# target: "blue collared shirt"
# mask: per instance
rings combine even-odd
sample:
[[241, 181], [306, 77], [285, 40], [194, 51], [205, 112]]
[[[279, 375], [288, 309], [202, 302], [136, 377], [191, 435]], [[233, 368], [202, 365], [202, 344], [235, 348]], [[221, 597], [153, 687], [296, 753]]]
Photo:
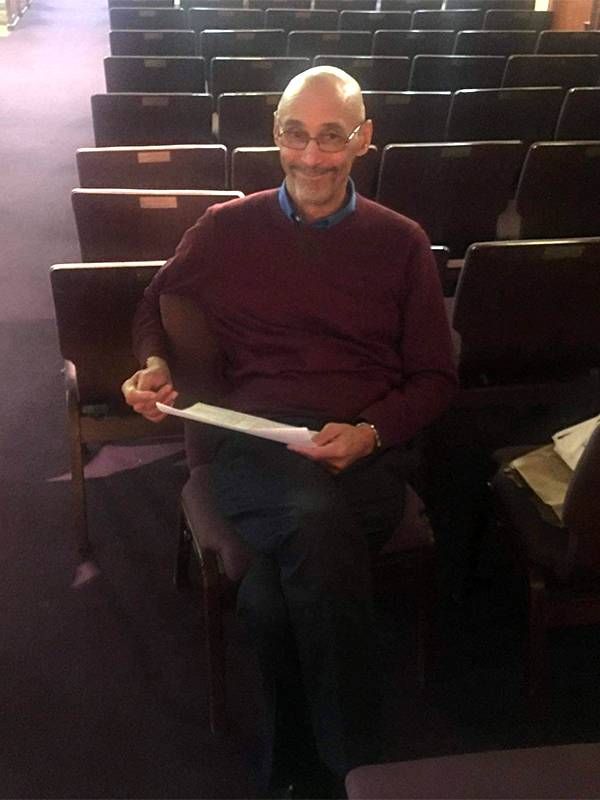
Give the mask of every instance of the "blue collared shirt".
[[[348, 178], [347, 201], [342, 207], [332, 214], [309, 224], [309, 226], [319, 229], [327, 229], [332, 227], [340, 222], [347, 216], [355, 211], [356, 205], [356, 192], [354, 184], [351, 178]], [[302, 221], [295, 209], [286, 187], [284, 179], [279, 189], [278, 196], [280, 206], [284, 214], [294, 222], [301, 223]]]

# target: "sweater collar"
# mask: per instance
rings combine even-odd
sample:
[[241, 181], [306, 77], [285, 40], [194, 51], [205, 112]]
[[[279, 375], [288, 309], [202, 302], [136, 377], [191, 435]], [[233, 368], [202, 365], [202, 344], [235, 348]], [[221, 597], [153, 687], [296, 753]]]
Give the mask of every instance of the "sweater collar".
[[[347, 216], [354, 212], [356, 208], [356, 192], [354, 183], [352, 179], [348, 178], [347, 198], [345, 203], [342, 207], [332, 214], [309, 224], [308, 227], [312, 227], [318, 229], [328, 229], [340, 222]], [[278, 191], [278, 198], [280, 207], [283, 212], [288, 218], [297, 223], [303, 223], [295, 209], [291, 198], [287, 190], [284, 179]]]

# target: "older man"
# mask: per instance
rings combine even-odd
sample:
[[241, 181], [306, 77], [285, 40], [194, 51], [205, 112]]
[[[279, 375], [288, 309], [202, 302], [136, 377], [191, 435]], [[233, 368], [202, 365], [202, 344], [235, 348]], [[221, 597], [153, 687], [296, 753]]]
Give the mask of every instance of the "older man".
[[[444, 410], [456, 386], [449, 334], [439, 283], [426, 236], [416, 223], [357, 195], [349, 175], [354, 159], [368, 151], [372, 133], [357, 82], [339, 69], [313, 68], [293, 78], [283, 94], [273, 122], [285, 177], [283, 186], [210, 208], [184, 236], [176, 252], [148, 288], [134, 324], [135, 346], [142, 368], [123, 384], [126, 401], [152, 421], [162, 419], [155, 401], [172, 403], [176, 396], [168, 366], [168, 353], [159, 314], [159, 297], [164, 291], [194, 297], [219, 345], [230, 390], [223, 405], [316, 429], [315, 448], [294, 448], [240, 434], [224, 434], [211, 466], [217, 503], [257, 555], [239, 590], [238, 611], [253, 636], [263, 676], [269, 721], [269, 743], [264, 761], [264, 777], [272, 789], [324, 771], [340, 779], [353, 766], [378, 759], [377, 690], [372, 658], [372, 618], [368, 549], [380, 546], [403, 511], [403, 446]], [[323, 787], [303, 790], [313, 796], [326, 796]]]

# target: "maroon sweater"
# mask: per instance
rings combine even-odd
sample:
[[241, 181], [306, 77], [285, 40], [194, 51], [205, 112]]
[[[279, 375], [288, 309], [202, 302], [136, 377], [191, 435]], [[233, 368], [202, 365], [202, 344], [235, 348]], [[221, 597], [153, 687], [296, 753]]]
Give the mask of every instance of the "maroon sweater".
[[159, 296], [164, 292], [195, 297], [223, 351], [231, 392], [222, 404], [237, 410], [266, 415], [310, 415], [322, 420], [343, 421], [366, 420], [376, 425], [384, 445], [403, 444], [444, 410], [456, 387], [449, 330], [436, 269], [425, 234], [415, 222], [358, 195], [356, 211], [325, 231], [294, 223], [282, 213], [275, 189], [211, 207], [184, 235], [173, 258], [160, 270], [146, 291], [134, 322], [134, 349], [142, 365], [150, 354], [169, 358], [160, 319]]

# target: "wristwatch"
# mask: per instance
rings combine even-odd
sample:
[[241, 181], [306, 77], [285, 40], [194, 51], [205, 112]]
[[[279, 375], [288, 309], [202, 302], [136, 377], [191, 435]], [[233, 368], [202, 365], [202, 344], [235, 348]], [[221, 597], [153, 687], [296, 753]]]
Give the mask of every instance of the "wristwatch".
[[357, 423], [355, 427], [367, 427], [371, 429], [374, 435], [375, 439], [375, 445], [374, 450], [380, 449], [382, 445], [381, 440], [379, 433], [377, 429], [373, 424], [366, 421], [361, 421]]

